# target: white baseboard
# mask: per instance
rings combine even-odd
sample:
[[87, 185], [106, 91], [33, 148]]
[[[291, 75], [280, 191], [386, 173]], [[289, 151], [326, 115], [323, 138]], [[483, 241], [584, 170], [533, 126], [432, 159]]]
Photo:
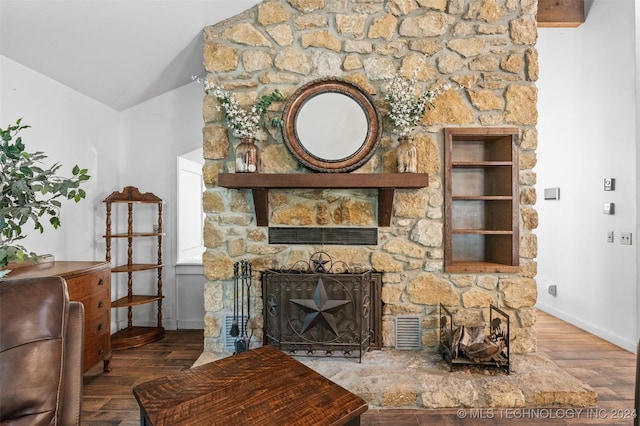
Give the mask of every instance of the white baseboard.
[[630, 352], [635, 353], [637, 346], [636, 342], [612, 333], [593, 324], [581, 320], [571, 315], [544, 304], [540, 303], [536, 304], [536, 308], [573, 325], [592, 334], [605, 340]]
[[177, 326], [179, 330], [203, 330], [204, 328], [204, 321], [202, 320], [178, 320], [177, 322]]

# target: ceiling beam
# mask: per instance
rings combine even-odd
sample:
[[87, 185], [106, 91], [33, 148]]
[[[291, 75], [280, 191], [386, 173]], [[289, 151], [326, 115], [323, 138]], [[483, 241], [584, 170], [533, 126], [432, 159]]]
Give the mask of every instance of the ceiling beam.
[[538, 10], [537, 15], [538, 27], [577, 27], [585, 22], [584, 0], [538, 0]]

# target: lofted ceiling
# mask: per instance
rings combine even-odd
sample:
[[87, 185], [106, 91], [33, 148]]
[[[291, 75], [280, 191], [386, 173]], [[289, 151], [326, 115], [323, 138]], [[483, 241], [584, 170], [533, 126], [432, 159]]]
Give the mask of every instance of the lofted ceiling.
[[189, 83], [192, 75], [204, 75], [205, 71], [202, 62], [202, 29], [239, 13], [261, 2], [261, 0], [79, 0], [0, 0], [0, 54], [59, 82], [118, 111], [124, 110], [161, 94]]
[[[118, 111], [124, 110], [159, 95], [191, 82], [191, 75], [204, 75], [205, 71], [202, 62], [202, 29], [235, 15], [261, 2], [260, 0], [0, 0], [0, 54], [78, 91]], [[540, 0], [542, 6], [540, 12], [547, 14], [547, 26], [567, 26], [562, 18], [568, 14], [584, 16], [583, 0], [571, 0], [561, 7], [552, 0]]]

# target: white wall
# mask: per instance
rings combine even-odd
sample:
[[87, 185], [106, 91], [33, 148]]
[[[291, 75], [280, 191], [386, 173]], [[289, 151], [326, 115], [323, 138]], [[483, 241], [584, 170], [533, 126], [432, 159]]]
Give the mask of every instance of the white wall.
[[[577, 28], [561, 29], [540, 29], [538, 43], [540, 74], [538, 82], [539, 100], [537, 184], [539, 221], [538, 236], [538, 304], [540, 308], [629, 350], [635, 351], [636, 332], [637, 266], [637, 158], [635, 49], [634, 40], [634, 0], [597, 0], [589, 8], [586, 23]], [[560, 187], [560, 201], [543, 200], [544, 188]], [[633, 246], [620, 245], [620, 232], [634, 232]], [[604, 192], [603, 180], [608, 177], [616, 178], [615, 192]], [[604, 202], [615, 202], [615, 216], [603, 215]], [[551, 296], [546, 289], [553, 284], [557, 285], [557, 297]], [[615, 231], [614, 244], [606, 242], [607, 231]]]
[[116, 111], [20, 64], [0, 55], [0, 127], [5, 128], [22, 117], [22, 123], [32, 127], [20, 133], [28, 152], [43, 151], [48, 157], [46, 165], [50, 166], [56, 162], [63, 164], [58, 174], [69, 176], [74, 165], [89, 169], [91, 179], [81, 186], [87, 192], [87, 198], [77, 203], [65, 200], [61, 212], [61, 227], [55, 231], [46, 221], [44, 234], [25, 229], [29, 236], [21, 242], [28, 250], [41, 254], [54, 254], [57, 260], [104, 260], [104, 242], [102, 237], [105, 231], [104, 206], [101, 200], [112, 191], [114, 180], [118, 180], [119, 172], [120, 144], [119, 115]]
[[[200, 84], [192, 83], [152, 99], [122, 112], [121, 117], [123, 150], [126, 153], [120, 161], [122, 173], [119, 182], [120, 187], [127, 185], [136, 186], [143, 192], [151, 192], [162, 198], [165, 203], [163, 210], [164, 244], [163, 259], [165, 266], [163, 273], [163, 322], [166, 328], [204, 328], [204, 275], [192, 272], [192, 267], [186, 275], [176, 275], [177, 231], [177, 156], [202, 148], [202, 100], [205, 92]], [[153, 306], [137, 308], [133, 315], [143, 325], [143, 321], [155, 321]], [[126, 282], [121, 280], [118, 288], [122, 292], [126, 292]], [[185, 300], [190, 301], [191, 307], [185, 307]], [[138, 289], [144, 293], [144, 283]]]
[[[640, 146], [640, 5], [636, 4], [635, 7], [635, 69], [636, 85], [635, 89], [636, 101], [636, 147]], [[640, 306], [640, 285], [637, 278], [640, 277], [640, 250], [636, 250], [636, 285], [638, 287], [636, 294], [636, 342], [640, 336], [640, 313], [637, 311]], [[636, 185], [636, 205], [638, 205], [640, 198], [640, 185]], [[640, 164], [640, 149], [636, 148], [636, 164]], [[636, 166], [636, 182], [640, 182], [639, 174]], [[638, 233], [639, 229], [636, 219], [636, 236], [640, 236]]]
[[[23, 123], [33, 127], [20, 133], [28, 151], [44, 151], [52, 162], [62, 162], [61, 174], [70, 175], [74, 164], [88, 168], [91, 179], [83, 186], [88, 197], [79, 203], [64, 201], [61, 216], [62, 225], [57, 231], [45, 224], [45, 234], [33, 232], [21, 243], [29, 250], [41, 254], [52, 253], [57, 260], [104, 260], [105, 207], [102, 201], [111, 193], [128, 185], [135, 186], [145, 192], [152, 192], [164, 199], [164, 254], [163, 289], [165, 294], [163, 320], [166, 328], [202, 328], [204, 323], [203, 291], [204, 279], [200, 270], [192, 268], [176, 279], [175, 261], [177, 224], [176, 219], [176, 182], [177, 156], [202, 147], [202, 87], [194, 83], [175, 90], [120, 113], [10, 59], [0, 55], [0, 127], [5, 128], [22, 116]], [[153, 305], [134, 309], [136, 325], [154, 324], [156, 318]], [[126, 325], [126, 310], [118, 309], [112, 316], [112, 332]], [[113, 300], [126, 293], [126, 281], [114, 275]], [[137, 292], [156, 283], [149, 277], [148, 281], [135, 288]], [[112, 256], [122, 256], [124, 248]]]

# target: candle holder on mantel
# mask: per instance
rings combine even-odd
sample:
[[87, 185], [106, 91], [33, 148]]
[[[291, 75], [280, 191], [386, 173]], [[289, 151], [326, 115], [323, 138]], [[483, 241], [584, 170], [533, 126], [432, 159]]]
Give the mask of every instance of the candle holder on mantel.
[[255, 143], [255, 139], [251, 137], [242, 138], [241, 143], [236, 147], [235, 154], [235, 171], [238, 173], [254, 173], [258, 171], [258, 149]]

